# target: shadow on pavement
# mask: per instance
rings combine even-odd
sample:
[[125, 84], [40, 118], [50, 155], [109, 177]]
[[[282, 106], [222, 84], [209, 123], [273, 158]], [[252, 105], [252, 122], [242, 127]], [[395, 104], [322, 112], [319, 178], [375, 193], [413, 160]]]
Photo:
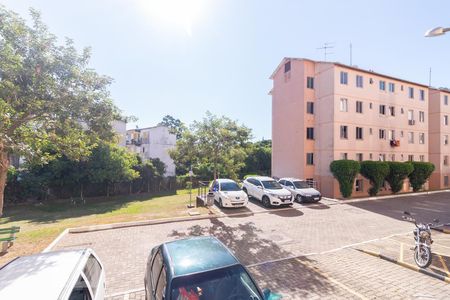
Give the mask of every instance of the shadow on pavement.
[[276, 215], [282, 217], [298, 217], [303, 215], [304, 213], [296, 209], [292, 209], [290, 210], [274, 210], [269, 212], [268, 214], [271, 215]]
[[[232, 208], [223, 208], [217, 207], [217, 209], [221, 211], [221, 212], [229, 217], [247, 217], [253, 215], [253, 213], [248, 207]], [[240, 214], [240, 215], [236, 215], [236, 214]], [[243, 214], [245, 214], [246, 215], [241, 215]]]
[[[278, 244], [267, 238], [260, 237], [264, 233], [252, 222], [248, 222], [234, 226], [228, 226], [219, 219], [210, 219], [210, 224], [206, 226], [196, 225], [190, 227], [182, 231], [173, 230], [169, 236], [179, 238], [191, 236], [211, 235], [216, 237], [224, 243], [237, 257], [244, 265], [250, 265], [283, 258], [292, 257], [292, 253], [284, 250]], [[284, 294], [287, 296], [293, 296], [302, 298], [318, 292], [333, 295], [336, 289], [328, 279], [320, 274], [309, 269], [295, 259], [289, 259], [278, 262], [263, 263], [262, 265], [250, 267], [250, 271], [254, 274], [259, 283], [262, 288], [269, 287], [275, 292]], [[313, 264], [316, 261], [306, 258], [301, 259]]]
[[319, 210], [328, 209], [331, 207], [322, 203], [318, 202], [319, 203], [301, 203], [302, 207], [306, 208]]

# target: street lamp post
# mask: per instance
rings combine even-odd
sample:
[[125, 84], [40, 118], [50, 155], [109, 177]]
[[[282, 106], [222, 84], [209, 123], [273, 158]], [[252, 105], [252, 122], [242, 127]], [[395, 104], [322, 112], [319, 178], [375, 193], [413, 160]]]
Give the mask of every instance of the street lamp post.
[[427, 31], [426, 30], [425, 37], [434, 37], [438, 36], [443, 35], [447, 32], [450, 31], [450, 28], [437, 27], [432, 29], [431, 29]]

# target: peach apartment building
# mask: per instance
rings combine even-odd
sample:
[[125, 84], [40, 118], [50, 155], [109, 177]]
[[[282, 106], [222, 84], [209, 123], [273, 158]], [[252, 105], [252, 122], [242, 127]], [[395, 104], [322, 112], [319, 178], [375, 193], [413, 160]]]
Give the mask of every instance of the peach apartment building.
[[[298, 58], [284, 58], [270, 78], [273, 80], [272, 99], [272, 138], [273, 142], [272, 165], [272, 176], [277, 177], [289, 176], [315, 180], [324, 196], [340, 197], [338, 182], [333, 177], [329, 169], [330, 162], [338, 159], [404, 161], [412, 160], [421, 161], [428, 161], [429, 145], [428, 127], [429, 105], [429, 86], [338, 63], [317, 61]], [[353, 196], [366, 196], [370, 183], [362, 177], [358, 177], [355, 183]], [[405, 182], [404, 191], [410, 190], [409, 183]], [[388, 189], [383, 189], [380, 194], [389, 193]]]
[[450, 165], [449, 161], [450, 151], [449, 139], [450, 135], [450, 123], [449, 125], [450, 109], [449, 101], [450, 95], [450, 90], [446, 89], [435, 89], [431, 88], [429, 94], [429, 161], [435, 164], [436, 169], [430, 178], [429, 185], [431, 189], [440, 189], [449, 188]]

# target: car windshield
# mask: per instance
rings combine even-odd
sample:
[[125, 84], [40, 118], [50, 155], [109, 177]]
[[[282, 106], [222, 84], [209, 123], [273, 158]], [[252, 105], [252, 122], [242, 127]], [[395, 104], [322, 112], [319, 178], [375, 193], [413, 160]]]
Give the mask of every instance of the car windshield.
[[293, 183], [297, 189], [303, 189], [310, 188], [310, 187], [306, 181], [294, 181]]
[[262, 181], [262, 183], [264, 187], [264, 188], [269, 189], [282, 189], [282, 187], [277, 181], [273, 180], [268, 180], [270, 181]]
[[233, 182], [222, 182], [221, 185], [221, 191], [237, 191], [241, 190], [241, 189], [237, 183]]
[[172, 284], [171, 299], [178, 300], [201, 299], [215, 300], [240, 299], [259, 300], [263, 299], [255, 285], [243, 267], [239, 265], [229, 267], [208, 272], [175, 278]]

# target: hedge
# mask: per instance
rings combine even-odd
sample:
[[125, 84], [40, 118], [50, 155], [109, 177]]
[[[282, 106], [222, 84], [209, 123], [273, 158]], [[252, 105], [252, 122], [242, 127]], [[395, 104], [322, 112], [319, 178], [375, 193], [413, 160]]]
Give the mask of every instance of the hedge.
[[391, 188], [391, 190], [393, 194], [397, 193], [402, 190], [404, 180], [413, 172], [414, 168], [412, 164], [408, 162], [388, 162], [389, 168], [389, 173], [386, 177], [385, 179], [389, 184]]
[[361, 164], [361, 168], [360, 172], [363, 176], [369, 180], [372, 186], [368, 191], [370, 196], [376, 196], [379, 191], [384, 182], [384, 181], [390, 170], [388, 163], [383, 161], [362, 161]]
[[344, 198], [348, 198], [351, 196], [355, 179], [360, 170], [360, 165], [358, 161], [350, 160], [336, 160], [330, 163], [330, 170], [339, 183], [340, 192]]
[[409, 175], [409, 180], [413, 189], [415, 192], [419, 191], [431, 175], [435, 168], [434, 164], [427, 162], [411, 162], [412, 165], [414, 169]]

